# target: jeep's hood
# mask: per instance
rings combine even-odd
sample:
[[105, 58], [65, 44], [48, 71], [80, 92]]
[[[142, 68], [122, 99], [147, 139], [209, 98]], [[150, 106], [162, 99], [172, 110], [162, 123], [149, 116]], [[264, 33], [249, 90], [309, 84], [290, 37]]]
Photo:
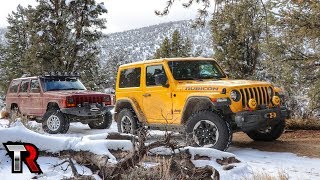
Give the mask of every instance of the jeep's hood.
[[192, 81], [181, 81], [178, 83], [177, 90], [180, 91], [219, 91], [219, 92], [224, 88], [237, 88], [259, 86], [270, 86], [271, 84], [267, 82], [262, 81], [242, 80], [218, 80], [214, 81], [210, 80], [211, 81], [206, 80], [200, 81], [190, 80]]
[[88, 90], [79, 90], [77, 91], [74, 90], [70, 91], [48, 91], [44, 93], [48, 95], [61, 96], [84, 96], [88, 95], [97, 96], [104, 95], [104, 93], [97, 92]]

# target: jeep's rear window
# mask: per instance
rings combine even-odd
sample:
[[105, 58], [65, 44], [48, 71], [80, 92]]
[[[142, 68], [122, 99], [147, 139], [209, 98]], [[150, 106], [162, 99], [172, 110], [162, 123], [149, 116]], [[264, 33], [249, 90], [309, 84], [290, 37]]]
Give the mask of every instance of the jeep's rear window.
[[13, 80], [9, 89], [9, 92], [12, 93], [17, 93], [18, 92], [18, 88], [20, 81], [15, 80], [14, 82]]
[[119, 85], [120, 88], [137, 87], [140, 87], [140, 80], [141, 72], [141, 68], [131, 68], [129, 69], [125, 69], [120, 72], [120, 76]]
[[47, 78], [42, 78], [41, 81], [43, 85], [44, 91], [52, 91], [69, 90], [86, 90], [85, 86], [77, 79], [75, 78], [62, 77], [56, 78], [45, 77]]
[[216, 79], [225, 78], [226, 76], [223, 72], [219, 67], [215, 61], [205, 60], [199, 60], [191, 61], [187, 60], [189, 61], [169, 61], [168, 64], [175, 80], [187, 80]]

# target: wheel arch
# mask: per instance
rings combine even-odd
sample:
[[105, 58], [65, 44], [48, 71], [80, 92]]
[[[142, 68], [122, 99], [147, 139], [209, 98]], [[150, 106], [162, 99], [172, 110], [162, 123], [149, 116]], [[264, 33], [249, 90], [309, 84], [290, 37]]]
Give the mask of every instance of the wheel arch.
[[16, 103], [11, 103], [10, 107], [10, 111], [11, 110], [16, 107], [19, 108], [18, 104]]
[[136, 115], [139, 121], [142, 122], [146, 122], [146, 119], [142, 111], [142, 110], [139, 105], [134, 99], [125, 98], [123, 99], [117, 100], [116, 104], [115, 105], [115, 109], [114, 120], [117, 121], [119, 112], [124, 108], [132, 109]]
[[49, 102], [48, 102], [46, 111], [53, 109], [60, 109], [60, 108], [57, 102], [53, 101]]
[[181, 124], [185, 124], [191, 115], [197, 112], [204, 110], [214, 109], [214, 106], [208, 97], [189, 97], [186, 102], [186, 104], [184, 108], [181, 120]]

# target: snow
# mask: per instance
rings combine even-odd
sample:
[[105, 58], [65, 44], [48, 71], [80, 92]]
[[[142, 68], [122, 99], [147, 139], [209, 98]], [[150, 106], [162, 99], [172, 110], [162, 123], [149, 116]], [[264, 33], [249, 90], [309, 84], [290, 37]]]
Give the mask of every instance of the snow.
[[223, 25], [225, 26], [222, 27], [222, 30], [225, 30], [230, 28], [230, 25], [227, 23]]
[[41, 37], [42, 35], [43, 37], [44, 32], [43, 31], [39, 31], [38, 30], [37, 35]]
[[[71, 168], [67, 168], [67, 164], [62, 164], [61, 166], [53, 167], [56, 165], [61, 163], [66, 160], [65, 159], [61, 159], [54, 157], [39, 157], [37, 160], [38, 164], [40, 164], [41, 169], [44, 173], [40, 175], [30, 173], [28, 170], [27, 166], [23, 163], [23, 174], [14, 174], [10, 173], [11, 171], [11, 159], [6, 155], [6, 151], [4, 150], [0, 150], [0, 173], [1, 179], [5, 180], [8, 179], [20, 180], [31, 179], [37, 175], [37, 179], [44, 179], [48, 180], [63, 179], [67, 178], [72, 177], [72, 173]], [[81, 166], [74, 161], [75, 166], [79, 174], [86, 175], [92, 175], [92, 174], [91, 170], [84, 166]], [[68, 169], [66, 171], [62, 171], [66, 169]]]
[[103, 2], [97, 5], [100, 6], [101, 9], [105, 11], [107, 11], [107, 9], [104, 4]]
[[75, 0], [65, 0], [65, 4], [68, 6], [73, 2], [77, 1]]
[[284, 152], [283, 153], [273, 152], [266, 152], [252, 149], [248, 148], [239, 148], [233, 147], [228, 149], [230, 152], [236, 154], [239, 159], [243, 162], [245, 162], [252, 168], [252, 172], [261, 172], [269, 174], [277, 177], [279, 171], [285, 172], [289, 177], [289, 179], [320, 179], [320, 159], [316, 158], [300, 157], [292, 153], [288, 153]]
[[[14, 127], [6, 128], [0, 127], [0, 142], [9, 142], [7, 141], [17, 142], [18, 141], [31, 143], [38, 147], [38, 149], [44, 151], [48, 152], [57, 153], [64, 150], [87, 151], [100, 155], [105, 155], [109, 157], [109, 161], [113, 163], [117, 162], [115, 157], [108, 150], [116, 150], [129, 151], [133, 149], [132, 141], [126, 140], [110, 140], [106, 139], [108, 134], [103, 134], [87, 136], [79, 137], [69, 137], [46, 135], [40, 134], [32, 131], [23, 126], [23, 124], [18, 120], [13, 126]], [[2, 144], [0, 144], [0, 148], [4, 148]]]
[[[206, 148], [185, 147], [182, 150], [188, 149], [192, 156], [192, 161], [197, 167], [201, 167], [207, 165], [211, 166], [218, 170], [220, 175], [221, 179], [253, 179], [253, 174], [261, 173], [265, 173], [274, 177], [278, 177], [280, 172], [285, 173], [291, 179], [320, 179], [320, 158], [301, 157], [292, 153], [282, 152], [269, 152], [246, 148], [230, 147], [227, 152], [222, 152], [214, 149]], [[11, 159], [7, 156], [5, 151], [2, 146], [3, 142], [19, 140], [23, 142], [29, 142], [35, 144], [41, 150], [47, 150], [51, 152], [57, 152], [61, 150], [72, 149], [77, 151], [82, 150], [86, 150], [94, 153], [107, 155], [111, 160], [112, 164], [118, 162], [108, 150], [115, 149], [131, 150], [133, 148], [130, 141], [110, 140], [106, 139], [109, 132], [117, 132], [117, 126], [114, 122], [108, 130], [92, 130], [86, 125], [79, 123], [71, 123], [70, 128], [67, 134], [49, 135], [41, 131], [37, 133], [27, 129], [19, 121], [12, 127], [8, 128], [8, 120], [0, 120], [0, 175], [1, 179], [30, 179], [35, 175], [30, 173], [24, 165], [24, 174], [11, 174]], [[72, 175], [70, 168], [65, 172], [60, 168], [66, 168], [67, 164], [53, 168], [54, 165], [64, 161], [60, 159], [52, 157], [39, 157], [38, 161], [44, 173], [44, 174], [36, 178], [45, 179], [59, 179], [71, 177]], [[225, 170], [225, 166], [219, 165], [215, 159], [222, 159], [225, 157], [234, 157], [242, 162], [230, 164], [233, 168], [229, 170]], [[163, 147], [152, 149], [150, 153], [169, 155], [173, 153], [170, 149]], [[78, 173], [84, 172], [84, 174], [93, 174], [90, 170], [83, 166], [77, 165]], [[195, 154], [208, 156], [211, 160], [194, 159]], [[162, 136], [165, 132], [157, 131], [150, 131], [151, 136]], [[145, 162], [141, 164], [145, 167], [152, 167], [158, 164], [151, 162]], [[32, 122], [27, 126], [38, 127], [42, 125], [38, 123]]]

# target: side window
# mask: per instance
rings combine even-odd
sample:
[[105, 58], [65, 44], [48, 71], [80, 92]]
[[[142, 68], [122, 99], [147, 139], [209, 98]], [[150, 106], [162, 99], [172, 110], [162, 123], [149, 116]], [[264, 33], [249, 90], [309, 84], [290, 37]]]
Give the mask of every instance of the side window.
[[38, 80], [31, 80], [30, 88], [30, 92], [33, 93], [40, 93], [40, 85]]
[[29, 80], [24, 80], [26, 81], [22, 81], [20, 87], [20, 93], [24, 92], [28, 92]]
[[16, 81], [18, 80], [12, 82], [10, 87], [9, 90], [10, 93], [17, 93], [18, 91], [18, 87], [20, 83], [20, 81]]
[[163, 78], [167, 79], [165, 72], [162, 65], [156, 65], [152, 66], [148, 66], [147, 68], [146, 81], [146, 85], [149, 86], [159, 86], [163, 85], [159, 82], [159, 78]]
[[125, 69], [120, 72], [120, 76], [119, 85], [120, 88], [137, 87], [140, 87], [140, 80], [141, 72], [141, 68], [131, 68], [129, 69]]

